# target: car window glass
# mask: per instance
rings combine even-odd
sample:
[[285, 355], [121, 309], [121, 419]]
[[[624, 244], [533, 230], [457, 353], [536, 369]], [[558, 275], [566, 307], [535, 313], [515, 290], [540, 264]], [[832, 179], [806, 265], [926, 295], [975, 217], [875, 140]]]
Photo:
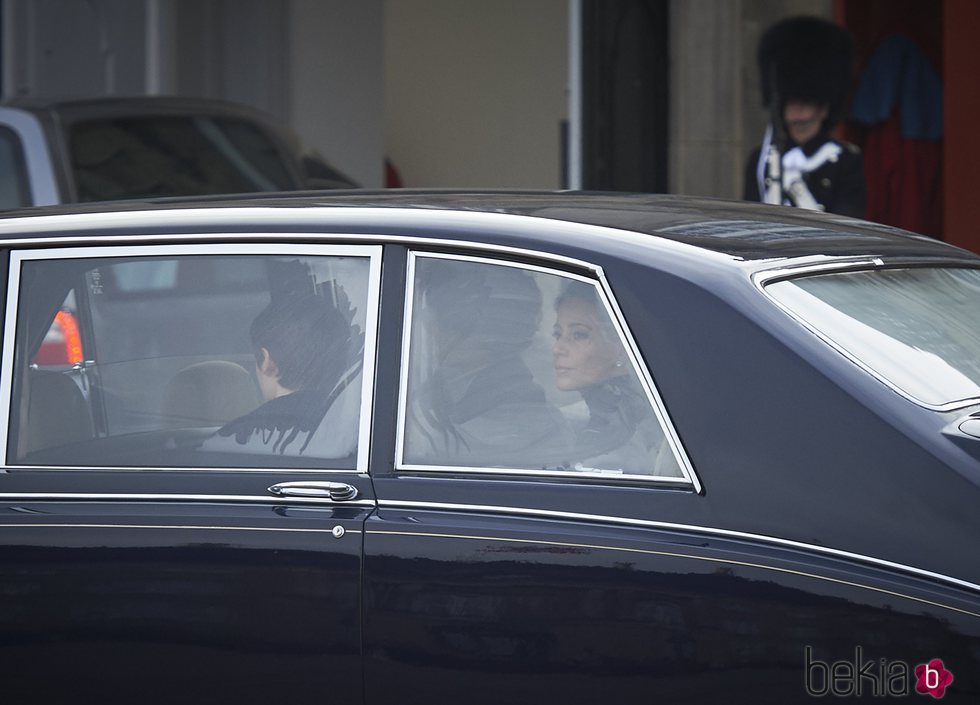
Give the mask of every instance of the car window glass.
[[241, 120], [203, 116], [161, 116], [93, 120], [76, 123], [70, 129], [69, 137], [72, 166], [79, 201], [290, 190], [299, 186], [283, 162], [283, 158], [272, 139], [256, 125]]
[[512, 266], [482, 262], [420, 257], [415, 259], [410, 348], [404, 416], [403, 465], [502, 468], [533, 471], [679, 477], [683, 476], [645, 388], [594, 283]]
[[133, 258], [53, 259], [27, 260], [22, 264], [15, 349], [14, 421], [7, 458], [25, 465], [152, 467], [297, 467], [355, 469], [359, 438], [370, 258], [317, 256], [204, 255]]
[[0, 209], [11, 209], [31, 205], [28, 181], [20, 140], [13, 131], [5, 127], [0, 127]]
[[769, 294], [872, 371], [923, 403], [937, 406], [980, 397], [980, 270], [965, 269], [918, 268], [829, 274], [776, 282], [765, 287]]

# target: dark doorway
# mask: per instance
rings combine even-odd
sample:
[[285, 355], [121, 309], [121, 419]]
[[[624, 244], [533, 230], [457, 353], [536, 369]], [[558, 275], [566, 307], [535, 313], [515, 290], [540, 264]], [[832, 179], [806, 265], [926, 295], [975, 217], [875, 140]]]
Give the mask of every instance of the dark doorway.
[[582, 4], [582, 187], [591, 190], [665, 192], [667, 188], [668, 44], [668, 0], [585, 0]]

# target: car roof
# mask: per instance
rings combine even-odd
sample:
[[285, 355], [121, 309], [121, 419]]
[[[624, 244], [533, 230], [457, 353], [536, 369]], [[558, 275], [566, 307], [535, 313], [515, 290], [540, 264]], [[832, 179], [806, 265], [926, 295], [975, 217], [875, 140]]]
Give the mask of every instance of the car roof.
[[[574, 192], [429, 190], [338, 190], [303, 194], [251, 194], [240, 196], [165, 199], [48, 207], [6, 212], [0, 215], [0, 237], [38, 237], [67, 235], [66, 229], [52, 226], [48, 232], [35, 218], [79, 214], [78, 226], [84, 229], [85, 220], [107, 224], [98, 215], [147, 213], [146, 226], [166, 227], [167, 213], [192, 210], [204, 222], [220, 223], [223, 210], [235, 209], [240, 220], [242, 211], [265, 209], [279, 216], [277, 226], [288, 221], [291, 210], [326, 209], [335, 223], [338, 209], [378, 209], [378, 222], [383, 222], [388, 209], [412, 210], [417, 217], [429, 213], [435, 223], [444, 212], [499, 214], [590, 225], [662, 238], [742, 260], [808, 257], [818, 255], [829, 257], [871, 256], [934, 259], [978, 259], [974, 254], [928, 237], [856, 219], [786, 207], [672, 195]], [[544, 231], [539, 245], [554, 244]]]

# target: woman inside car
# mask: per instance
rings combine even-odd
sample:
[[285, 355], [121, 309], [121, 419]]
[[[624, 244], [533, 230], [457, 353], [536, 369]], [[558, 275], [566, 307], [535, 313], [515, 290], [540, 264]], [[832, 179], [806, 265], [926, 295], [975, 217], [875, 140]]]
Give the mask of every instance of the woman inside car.
[[588, 418], [584, 427], [576, 434], [574, 468], [582, 470], [600, 470], [633, 474], [680, 475], [663, 433], [617, 334], [593, 287], [584, 283], [570, 282], [557, 299], [553, 349], [555, 384], [560, 391], [579, 391], [588, 409]]

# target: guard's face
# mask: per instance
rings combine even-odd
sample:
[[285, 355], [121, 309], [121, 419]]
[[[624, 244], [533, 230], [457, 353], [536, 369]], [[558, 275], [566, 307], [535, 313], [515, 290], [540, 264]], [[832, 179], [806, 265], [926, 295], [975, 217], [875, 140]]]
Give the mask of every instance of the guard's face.
[[817, 135], [823, 122], [829, 113], [827, 107], [815, 104], [796, 101], [789, 101], [785, 104], [783, 116], [785, 125], [791, 139], [797, 144], [803, 144]]

